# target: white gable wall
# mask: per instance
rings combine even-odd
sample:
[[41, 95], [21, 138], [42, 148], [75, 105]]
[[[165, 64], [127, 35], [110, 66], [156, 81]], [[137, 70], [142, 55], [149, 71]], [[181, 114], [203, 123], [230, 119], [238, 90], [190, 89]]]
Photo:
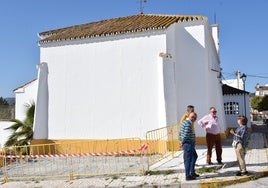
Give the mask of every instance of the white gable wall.
[[48, 65], [48, 91], [49, 95], [48, 114], [48, 135], [49, 139], [65, 138], [101, 138], [144, 137], [146, 131], [165, 126], [166, 124], [166, 116], [163, 90], [162, 69], [162, 60], [159, 56], [159, 52], [165, 51], [165, 34], [150, 36], [149, 35], [136, 37], [116, 39], [112, 38], [106, 41], [101, 40], [89, 43], [83, 43], [72, 45], [66, 44], [66, 45], [50, 47], [41, 47], [41, 62], [46, 62]]
[[[213, 105], [218, 111], [218, 115], [220, 118], [220, 123], [222, 126], [222, 132], [224, 132], [226, 127], [224, 111], [223, 110], [223, 104], [222, 93], [219, 75], [220, 67], [216, 49], [212, 38], [211, 37], [211, 32], [206, 21], [198, 21], [194, 22], [190, 22], [175, 24], [169, 28], [167, 51], [173, 55], [173, 62], [176, 74], [175, 73], [176, 97], [176, 103], [177, 111], [172, 110], [175, 114], [170, 122], [178, 121], [181, 115], [185, 113], [186, 107], [187, 105], [191, 104], [195, 106], [195, 110], [198, 115], [198, 119], [209, 113], [209, 108]], [[199, 127], [196, 122], [196, 132], [197, 136], [205, 136], [205, 131]], [[170, 100], [169, 103], [174, 103], [174, 100]]]
[[37, 88], [37, 84], [38, 84], [37, 80], [35, 80], [25, 86], [19, 88], [14, 91], [15, 93], [16, 102], [15, 103], [15, 118], [20, 120], [23, 121], [26, 117], [26, 113], [28, 109], [27, 109], [25, 105], [28, 105], [36, 102]]
[[[48, 139], [75, 139], [88, 138], [95, 139], [133, 137], [144, 138], [147, 131], [170, 125], [176, 124], [185, 111], [188, 104], [194, 104], [199, 118], [208, 113], [211, 106], [216, 106], [222, 126], [222, 133], [225, 129], [225, 120], [221, 87], [219, 75], [220, 67], [217, 53], [208, 22], [206, 20], [173, 24], [166, 32], [145, 32], [120, 36], [95, 39], [87, 39], [79, 41], [70, 41], [54, 43], [42, 44], [40, 48], [41, 61], [48, 64], [48, 136], [40, 134], [34, 139], [40, 139], [48, 137]], [[204, 136], [206, 132], [196, 125], [197, 136]], [[38, 115], [44, 114], [37, 103]], [[40, 129], [35, 131], [35, 136], [39, 133]], [[159, 57], [161, 53], [166, 55]]]

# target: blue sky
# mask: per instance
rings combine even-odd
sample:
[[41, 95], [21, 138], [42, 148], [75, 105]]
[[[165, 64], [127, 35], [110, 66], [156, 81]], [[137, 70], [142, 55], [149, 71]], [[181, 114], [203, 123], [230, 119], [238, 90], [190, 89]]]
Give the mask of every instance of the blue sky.
[[[36, 78], [37, 74], [36, 66], [39, 62], [39, 58], [38, 33], [45, 31], [99, 20], [136, 14], [140, 12], [140, 5], [139, 0], [50, 0], [43, 1], [39, 0], [0, 0], [0, 7], [0, 96], [5, 97], [15, 97], [13, 90], [18, 87]], [[246, 86], [246, 90], [250, 92], [254, 92], [254, 88], [257, 83], [261, 85], [268, 84], [268, 71], [267, 67], [268, 57], [268, 24], [266, 14], [268, 7], [268, 0], [147, 0], [147, 2], [142, 4], [144, 13], [165, 14], [180, 14], [203, 15], [208, 17], [210, 24], [217, 23], [220, 29], [220, 57], [222, 70], [224, 79], [234, 79], [237, 70], [247, 75]]]

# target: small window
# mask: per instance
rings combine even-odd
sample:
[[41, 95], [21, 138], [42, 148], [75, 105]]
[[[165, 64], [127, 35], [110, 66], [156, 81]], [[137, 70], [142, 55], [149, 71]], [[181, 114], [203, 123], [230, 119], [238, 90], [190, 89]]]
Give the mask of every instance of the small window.
[[239, 103], [237, 102], [227, 102], [225, 103], [224, 104], [224, 108], [225, 114], [230, 115], [238, 115], [239, 113]]

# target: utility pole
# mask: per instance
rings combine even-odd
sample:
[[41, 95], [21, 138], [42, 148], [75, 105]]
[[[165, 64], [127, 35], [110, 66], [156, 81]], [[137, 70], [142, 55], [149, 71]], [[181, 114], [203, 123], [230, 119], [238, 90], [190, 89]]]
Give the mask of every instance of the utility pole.
[[237, 88], [240, 89], [240, 81], [241, 77], [240, 79], [241, 75], [241, 74], [239, 70], [236, 72], [237, 82]]
[[242, 78], [243, 83], [244, 97], [244, 114], [247, 118], [246, 111], [246, 105], [245, 92], [246, 92], [245, 89], [245, 84], [247, 76], [247, 75], [243, 73], [240, 77], [241, 80]]

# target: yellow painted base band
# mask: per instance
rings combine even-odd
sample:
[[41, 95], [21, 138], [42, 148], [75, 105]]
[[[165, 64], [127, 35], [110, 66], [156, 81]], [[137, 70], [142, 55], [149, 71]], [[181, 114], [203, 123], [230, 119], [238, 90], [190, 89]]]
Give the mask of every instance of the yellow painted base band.
[[136, 150], [140, 149], [142, 145], [145, 141], [141, 142], [143, 141], [139, 139], [116, 139], [112, 140], [88, 139], [54, 139], [56, 140], [50, 139], [40, 139], [36, 140], [36, 139], [31, 141], [31, 145], [33, 154], [74, 154], [87, 153], [110, 152], [116, 152], [132, 150]]
[[[31, 141], [31, 150], [32, 154], [70, 154], [85, 153], [108, 152], [134, 151], [141, 150], [143, 146], [147, 146], [143, 153], [147, 154], [156, 153], [162, 154], [168, 152], [176, 151], [181, 150], [180, 142], [176, 139], [172, 140], [143, 140], [136, 138], [130, 138], [128, 139], [109, 139], [111, 140], [105, 139], [36, 139]], [[196, 137], [196, 145], [206, 145], [206, 137]], [[226, 139], [226, 135], [224, 133], [220, 135], [222, 139]]]

